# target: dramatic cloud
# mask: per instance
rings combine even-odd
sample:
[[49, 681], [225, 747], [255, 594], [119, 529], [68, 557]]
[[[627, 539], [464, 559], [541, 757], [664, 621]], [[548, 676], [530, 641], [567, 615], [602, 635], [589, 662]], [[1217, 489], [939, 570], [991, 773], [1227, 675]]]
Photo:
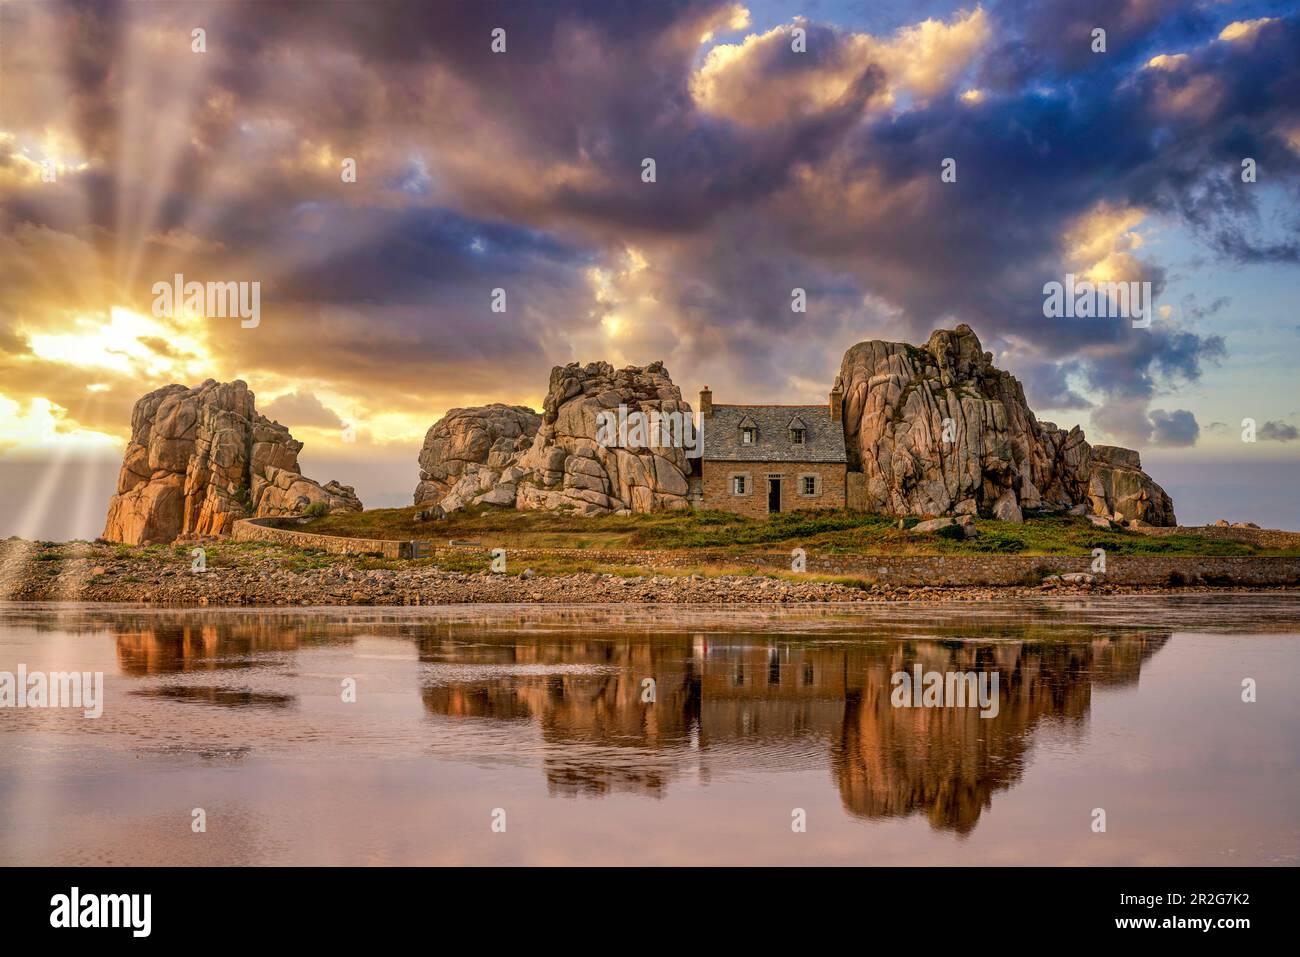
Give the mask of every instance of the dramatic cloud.
[[[358, 418], [375, 442], [415, 442], [446, 408], [495, 400], [539, 402], [551, 365], [573, 360], [664, 361], [684, 389], [706, 382], [729, 400], [810, 401], [824, 395], [846, 346], [865, 338], [924, 339], [934, 327], [967, 321], [1043, 409], [1077, 413], [1112, 441], [1187, 446], [1199, 433], [1191, 411], [1153, 409], [1227, 359], [1235, 299], [1209, 291], [1161, 302], [1174, 281], [1173, 246], [1195, 242], [1224, 264], [1277, 269], [1283, 286], [1300, 257], [1294, 198], [1300, 182], [1300, 25], [1294, 15], [1260, 17], [1163, 0], [1017, 0], [957, 8], [877, 32], [827, 19], [759, 23], [736, 2], [456, 4], [269, 3], [6, 3], [0, 129], [0, 395], [59, 435], [89, 429], [121, 437], [137, 394], [166, 382], [239, 377], [314, 428]], [[1125, 319], [1045, 319], [1042, 287], [1067, 275], [1151, 283], [1161, 316], [1144, 330]], [[154, 315], [150, 286], [180, 272], [188, 279], [260, 282], [263, 316], [257, 328], [189, 315]], [[1091, 52], [1091, 29], [1106, 24], [1107, 53]], [[1261, 180], [1242, 181], [1242, 157], [1255, 159]], [[507, 52], [491, 52], [491, 29], [506, 29]], [[807, 312], [790, 311], [792, 289], [806, 290]], [[206, 29], [206, 53], [192, 51], [194, 27]], [[806, 53], [791, 49], [794, 28], [806, 30]], [[940, 178], [943, 160], [955, 160], [955, 182]], [[655, 160], [655, 182], [641, 180], [644, 159]], [[505, 291], [506, 311], [492, 311], [493, 290]]]
[[1259, 439], [1267, 441], [1289, 442], [1300, 438], [1300, 431], [1296, 426], [1278, 421], [1269, 420], [1259, 427], [1258, 434]]
[[259, 409], [265, 416], [288, 426], [291, 431], [296, 427], [331, 428], [343, 428], [345, 424], [336, 413], [324, 406], [318, 398], [310, 393], [291, 392], [278, 397]]
[[1161, 409], [1152, 409], [1150, 415], [1152, 430], [1152, 438], [1155, 445], [1163, 447], [1184, 447], [1193, 445], [1200, 433], [1200, 429], [1193, 413], [1187, 410], [1176, 410], [1168, 412]]

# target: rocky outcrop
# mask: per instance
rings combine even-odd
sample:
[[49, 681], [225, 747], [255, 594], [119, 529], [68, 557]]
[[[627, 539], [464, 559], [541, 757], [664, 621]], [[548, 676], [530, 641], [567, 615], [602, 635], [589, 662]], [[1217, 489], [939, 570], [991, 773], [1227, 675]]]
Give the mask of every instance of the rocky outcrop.
[[[1141, 470], [1137, 452], [1107, 446], [1091, 447], [1078, 427], [1067, 430], [1036, 419], [1015, 376], [997, 369], [968, 325], [934, 332], [924, 347], [881, 341], [860, 342], [846, 352], [831, 401], [841, 406], [850, 471], [860, 471], [864, 499], [853, 506], [895, 516], [984, 516], [1011, 522], [1023, 521], [1025, 510], [1074, 510], [1108, 526], [1111, 521], [1167, 526], [1175, 522], [1170, 497]], [[600, 413], [633, 412], [690, 419], [691, 409], [660, 363], [615, 370], [609, 363], [554, 367], [541, 418], [526, 407], [500, 405], [454, 410], [430, 429], [420, 456], [421, 478], [414, 500], [438, 515], [471, 505], [487, 504], [528, 509], [565, 509], [584, 515], [689, 508], [690, 462], [681, 442], [660, 444], [659, 434], [615, 444], [600, 436]]]
[[643, 512], [688, 508], [690, 462], [683, 447], [658, 445], [658, 436], [644, 436], [644, 443], [633, 434], [624, 447], [598, 441], [598, 417], [603, 410], [618, 416], [620, 408], [657, 420], [666, 415], [689, 418], [693, 413], [661, 362], [615, 370], [609, 363], [597, 362], [582, 366], [576, 363], [552, 369], [542, 426], [531, 448], [519, 459], [528, 479], [520, 484], [517, 505], [521, 508], [566, 508], [585, 515], [621, 511]]
[[965, 325], [934, 332], [924, 347], [881, 341], [860, 342], [845, 353], [838, 383], [843, 393], [843, 418], [850, 468], [864, 473], [867, 510], [897, 515], [981, 514], [1007, 521], [1022, 521], [1024, 508], [1067, 508], [1084, 502], [1105, 516], [1157, 524], [1173, 524], [1172, 502], [1137, 464], [1137, 453], [1119, 449], [1096, 454], [1078, 427], [1065, 431], [1048, 422], [1039, 422], [1027, 405], [1021, 384], [1009, 373], [996, 369], [972, 329]]
[[1165, 491], [1142, 470], [1138, 452], [1118, 447], [1098, 445], [1092, 447], [1092, 458], [1089, 485], [1089, 499], [1094, 513], [1108, 516], [1119, 522], [1166, 526], [1177, 526], [1172, 500]]
[[[600, 413], [641, 412], [647, 417], [672, 415], [690, 417], [692, 412], [660, 362], [617, 370], [607, 362], [585, 364], [574, 363], [553, 369], [540, 423], [533, 431], [531, 444], [520, 450], [520, 438], [528, 433], [524, 422], [513, 421], [508, 431], [500, 428], [506, 410], [532, 414], [518, 407], [494, 406], [465, 410], [451, 423], [452, 414], [432, 427], [421, 456], [422, 480], [416, 491], [417, 505], [430, 502], [452, 476], [457, 476], [436, 504], [445, 512], [476, 504], [512, 506], [522, 509], [561, 509], [585, 515], [687, 508], [690, 464], [683, 447], [657, 444], [661, 436], [630, 433], [624, 445], [600, 435]], [[495, 432], [484, 423], [495, 423]]]
[[499, 473], [530, 447], [543, 419], [530, 407], [495, 404], [477, 407], [452, 409], [428, 430], [419, 457], [421, 480], [415, 491], [414, 505], [436, 504], [448, 495], [467, 470], [477, 476], [480, 467]]
[[183, 536], [226, 534], [237, 518], [296, 515], [313, 503], [323, 503], [332, 511], [360, 511], [363, 507], [351, 488], [334, 482], [321, 485], [300, 475], [297, 457], [302, 448], [285, 427], [255, 412], [254, 395], [242, 380], [224, 384], [209, 379], [196, 389], [173, 384], [149, 393], [136, 402], [132, 415], [132, 434], [123, 461], [115, 494], [110, 501], [103, 539], [133, 544], [167, 543]]

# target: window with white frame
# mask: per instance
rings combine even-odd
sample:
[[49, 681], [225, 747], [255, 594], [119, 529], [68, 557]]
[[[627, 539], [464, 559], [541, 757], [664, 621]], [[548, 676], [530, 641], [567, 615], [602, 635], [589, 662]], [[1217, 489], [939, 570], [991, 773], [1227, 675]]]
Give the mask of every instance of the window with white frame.
[[796, 445], [801, 445], [805, 444], [806, 429], [797, 427], [791, 429], [791, 442]]
[[736, 495], [743, 495], [747, 493], [747, 477], [744, 475], [734, 475], [732, 478], [732, 493]]
[[754, 444], [756, 436], [756, 428], [752, 427], [744, 427], [741, 431], [741, 439], [742, 443], [747, 445]]
[[811, 474], [801, 476], [801, 490], [803, 495], [812, 496], [819, 494], [819, 478], [815, 475]]

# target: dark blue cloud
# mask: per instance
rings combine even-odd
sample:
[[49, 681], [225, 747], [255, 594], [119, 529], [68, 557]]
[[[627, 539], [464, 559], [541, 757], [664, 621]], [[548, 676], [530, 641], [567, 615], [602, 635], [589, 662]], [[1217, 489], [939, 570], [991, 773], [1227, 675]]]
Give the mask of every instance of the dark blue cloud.
[[[491, 354], [533, 376], [565, 342], [587, 333], [598, 310], [585, 272], [638, 247], [647, 258], [668, 333], [697, 345], [700, 365], [729, 353], [749, 378], [780, 390], [827, 375], [850, 342], [889, 333], [922, 340], [934, 327], [969, 321], [989, 347], [1009, 353], [1034, 402], [1063, 410], [1089, 407], [1079, 388], [1093, 389], [1098, 420], [1173, 439], [1191, 432], [1181, 409], [1157, 419], [1148, 403], [1227, 355], [1223, 336], [1159, 322], [1142, 331], [1123, 320], [1045, 320], [1041, 287], [1071, 268], [1063, 236], [1071, 223], [1100, 205], [1140, 207], [1184, 226], [1221, 260], [1289, 265], [1300, 261], [1300, 224], [1263, 201], [1264, 188], [1292, 196], [1300, 187], [1300, 159], [1286, 137], [1300, 126], [1300, 24], [1292, 6], [1252, 3], [1240, 10], [1162, 0], [1006, 0], [991, 7], [993, 43], [971, 72], [986, 99], [962, 102], [959, 88], [899, 113], [866, 109], [889, 80], [881, 64], [865, 64], [841, 100], [778, 122], [751, 126], [699, 109], [690, 92], [702, 33], [725, 22], [730, 2], [373, 4], [227, 3], [211, 8], [210, 69], [158, 203], [157, 232], [203, 223], [203, 237], [226, 252], [188, 259], [197, 269], [264, 260], [276, 298], [306, 311], [292, 321], [270, 322], [256, 349], [310, 342], [278, 360], [304, 373], [385, 377], [413, 390], [427, 374], [485, 376]], [[128, 129], [122, 30], [146, 20], [179, 29], [196, 9], [183, 4], [72, 7], [63, 56], [83, 152], [100, 163], [56, 189], [0, 195], [0, 227], [26, 222], [95, 229], [107, 248], [138, 242], [118, 214], [141, 206], [130, 181], [157, 171], [117, 168]], [[772, 85], [827, 67], [850, 40], [813, 9], [806, 57], [770, 56], [760, 66]], [[360, 183], [341, 193], [335, 172], [284, 161], [300, 144], [364, 151]], [[1226, 20], [1273, 11], [1283, 16], [1245, 43], [1214, 40]], [[6, 21], [16, 45], [35, 40], [35, 4]], [[1167, 283], [1163, 268], [1136, 251], [1139, 270], [1159, 298]], [[489, 290], [504, 286], [519, 310], [496, 316], [484, 310]], [[278, 145], [241, 130], [246, 121], [255, 129], [291, 127], [293, 136]], [[1175, 318], [1227, 317], [1225, 296]], [[1187, 53], [1177, 70], [1141, 69], [1156, 54]], [[791, 287], [807, 288], [812, 307], [802, 316], [789, 312]], [[1240, 182], [1241, 157], [1257, 159], [1260, 183]], [[490, 30], [507, 29], [508, 54], [489, 52]], [[1089, 30], [1107, 28], [1107, 53], [1091, 53]], [[942, 158], [957, 159], [957, 183], [939, 182]], [[230, 339], [222, 347], [252, 363], [252, 344]], [[656, 158], [658, 182], [640, 182], [640, 161]], [[448, 160], [461, 146], [482, 151], [462, 166]], [[244, 174], [231, 188], [230, 163]]]
[[1193, 413], [1187, 410], [1178, 410], [1168, 411], [1161, 409], [1152, 409], [1150, 415], [1152, 430], [1152, 442], [1159, 447], [1187, 447], [1195, 444], [1200, 432], [1200, 428]]

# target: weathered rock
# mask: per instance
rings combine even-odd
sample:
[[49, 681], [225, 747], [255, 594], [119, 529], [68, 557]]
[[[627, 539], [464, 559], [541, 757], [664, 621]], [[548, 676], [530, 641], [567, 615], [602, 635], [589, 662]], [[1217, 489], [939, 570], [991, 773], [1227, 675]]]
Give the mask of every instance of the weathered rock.
[[993, 505], [992, 514], [995, 519], [1013, 523], [1023, 523], [1023, 513], [1013, 490], [1007, 488]]
[[360, 511], [362, 506], [351, 488], [332, 481], [323, 486], [300, 475], [297, 457], [302, 447], [284, 427], [255, 412], [254, 395], [240, 379], [227, 384], [208, 380], [195, 389], [173, 384], [149, 393], [136, 402], [132, 415], [132, 435], [125, 453], [116, 492], [110, 501], [103, 538], [132, 544], [165, 543], [182, 536], [225, 534], [237, 518], [294, 515], [312, 503], [323, 502], [333, 511]]
[[1009, 490], [1019, 506], [1036, 507], [1045, 502], [1067, 506], [1086, 499], [1089, 449], [1079, 429], [1064, 432], [1049, 423], [1039, 423], [1029, 409], [1017, 379], [995, 368], [970, 327], [961, 324], [954, 330], [937, 330], [924, 348], [879, 341], [861, 342], [848, 350], [841, 366], [840, 383], [844, 393], [844, 421], [851, 468], [860, 468], [867, 477], [868, 509], [893, 514], [935, 515], [978, 511], [988, 514], [996, 502]]
[[843, 392], [843, 418], [850, 468], [864, 473], [868, 510], [894, 515], [1001, 514], [1004, 520], [1021, 521], [1026, 508], [1066, 509], [1086, 502], [1095, 510], [1161, 525], [1173, 524], [1172, 502], [1140, 468], [1136, 451], [1117, 450], [1096, 455], [1077, 426], [1065, 432], [1049, 422], [1039, 422], [1027, 405], [1021, 384], [1009, 373], [996, 369], [973, 331], [963, 323], [953, 330], [936, 330], [923, 348], [897, 342], [869, 341], [852, 346], [844, 355], [838, 384]]
[[916, 534], [924, 534], [936, 532], [943, 528], [947, 527], [954, 524], [954, 520], [950, 517], [942, 517], [933, 519], [922, 521], [910, 529], [910, 532]]
[[1089, 498], [1094, 510], [1113, 515], [1116, 521], [1130, 523], [1135, 521], [1158, 526], [1173, 526], [1177, 524], [1171, 498], [1141, 468], [1139, 452], [1112, 446], [1097, 445], [1092, 448], [1092, 466], [1089, 483]]
[[1077, 584], [1085, 584], [1090, 585], [1095, 583], [1095, 576], [1089, 573], [1067, 573], [1063, 574], [1054, 574], [1046, 576], [1043, 580], [1043, 584], [1054, 583]]
[[500, 472], [530, 446], [541, 424], [541, 417], [530, 408], [497, 403], [478, 407], [452, 409], [428, 430], [419, 457], [421, 480], [415, 491], [414, 505], [438, 503], [451, 492], [467, 469], [478, 465]]
[[621, 406], [630, 414], [691, 416], [691, 411], [660, 362], [618, 370], [600, 361], [583, 366], [575, 363], [553, 369], [541, 417], [521, 407], [497, 406], [455, 411], [431, 429], [421, 456], [422, 480], [416, 494], [417, 502], [437, 500], [446, 513], [475, 504], [513, 505], [522, 509], [564, 509], [587, 515], [687, 508], [690, 466], [685, 450], [672, 443], [661, 447], [659, 434], [640, 437], [630, 433], [628, 444], [620, 447], [601, 434], [599, 416], [603, 411], [617, 415]]
[[[965, 538], [973, 538], [979, 535], [971, 515], [963, 514], [953, 517], [940, 517], [919, 522], [910, 529], [911, 533], [921, 534], [934, 533], [949, 527], [955, 526], [960, 529]], [[904, 520], [900, 519], [898, 528], [905, 528]]]
[[692, 411], [660, 362], [616, 370], [607, 362], [553, 368], [541, 426], [532, 446], [516, 463], [530, 475], [518, 485], [517, 507], [573, 509], [581, 514], [603, 514], [625, 509], [640, 512], [688, 508], [690, 464], [684, 449], [671, 443], [662, 447], [660, 435], [647, 435], [643, 444], [633, 434], [624, 448], [598, 442], [600, 412], [618, 413], [619, 407], [647, 416], [691, 417]]

